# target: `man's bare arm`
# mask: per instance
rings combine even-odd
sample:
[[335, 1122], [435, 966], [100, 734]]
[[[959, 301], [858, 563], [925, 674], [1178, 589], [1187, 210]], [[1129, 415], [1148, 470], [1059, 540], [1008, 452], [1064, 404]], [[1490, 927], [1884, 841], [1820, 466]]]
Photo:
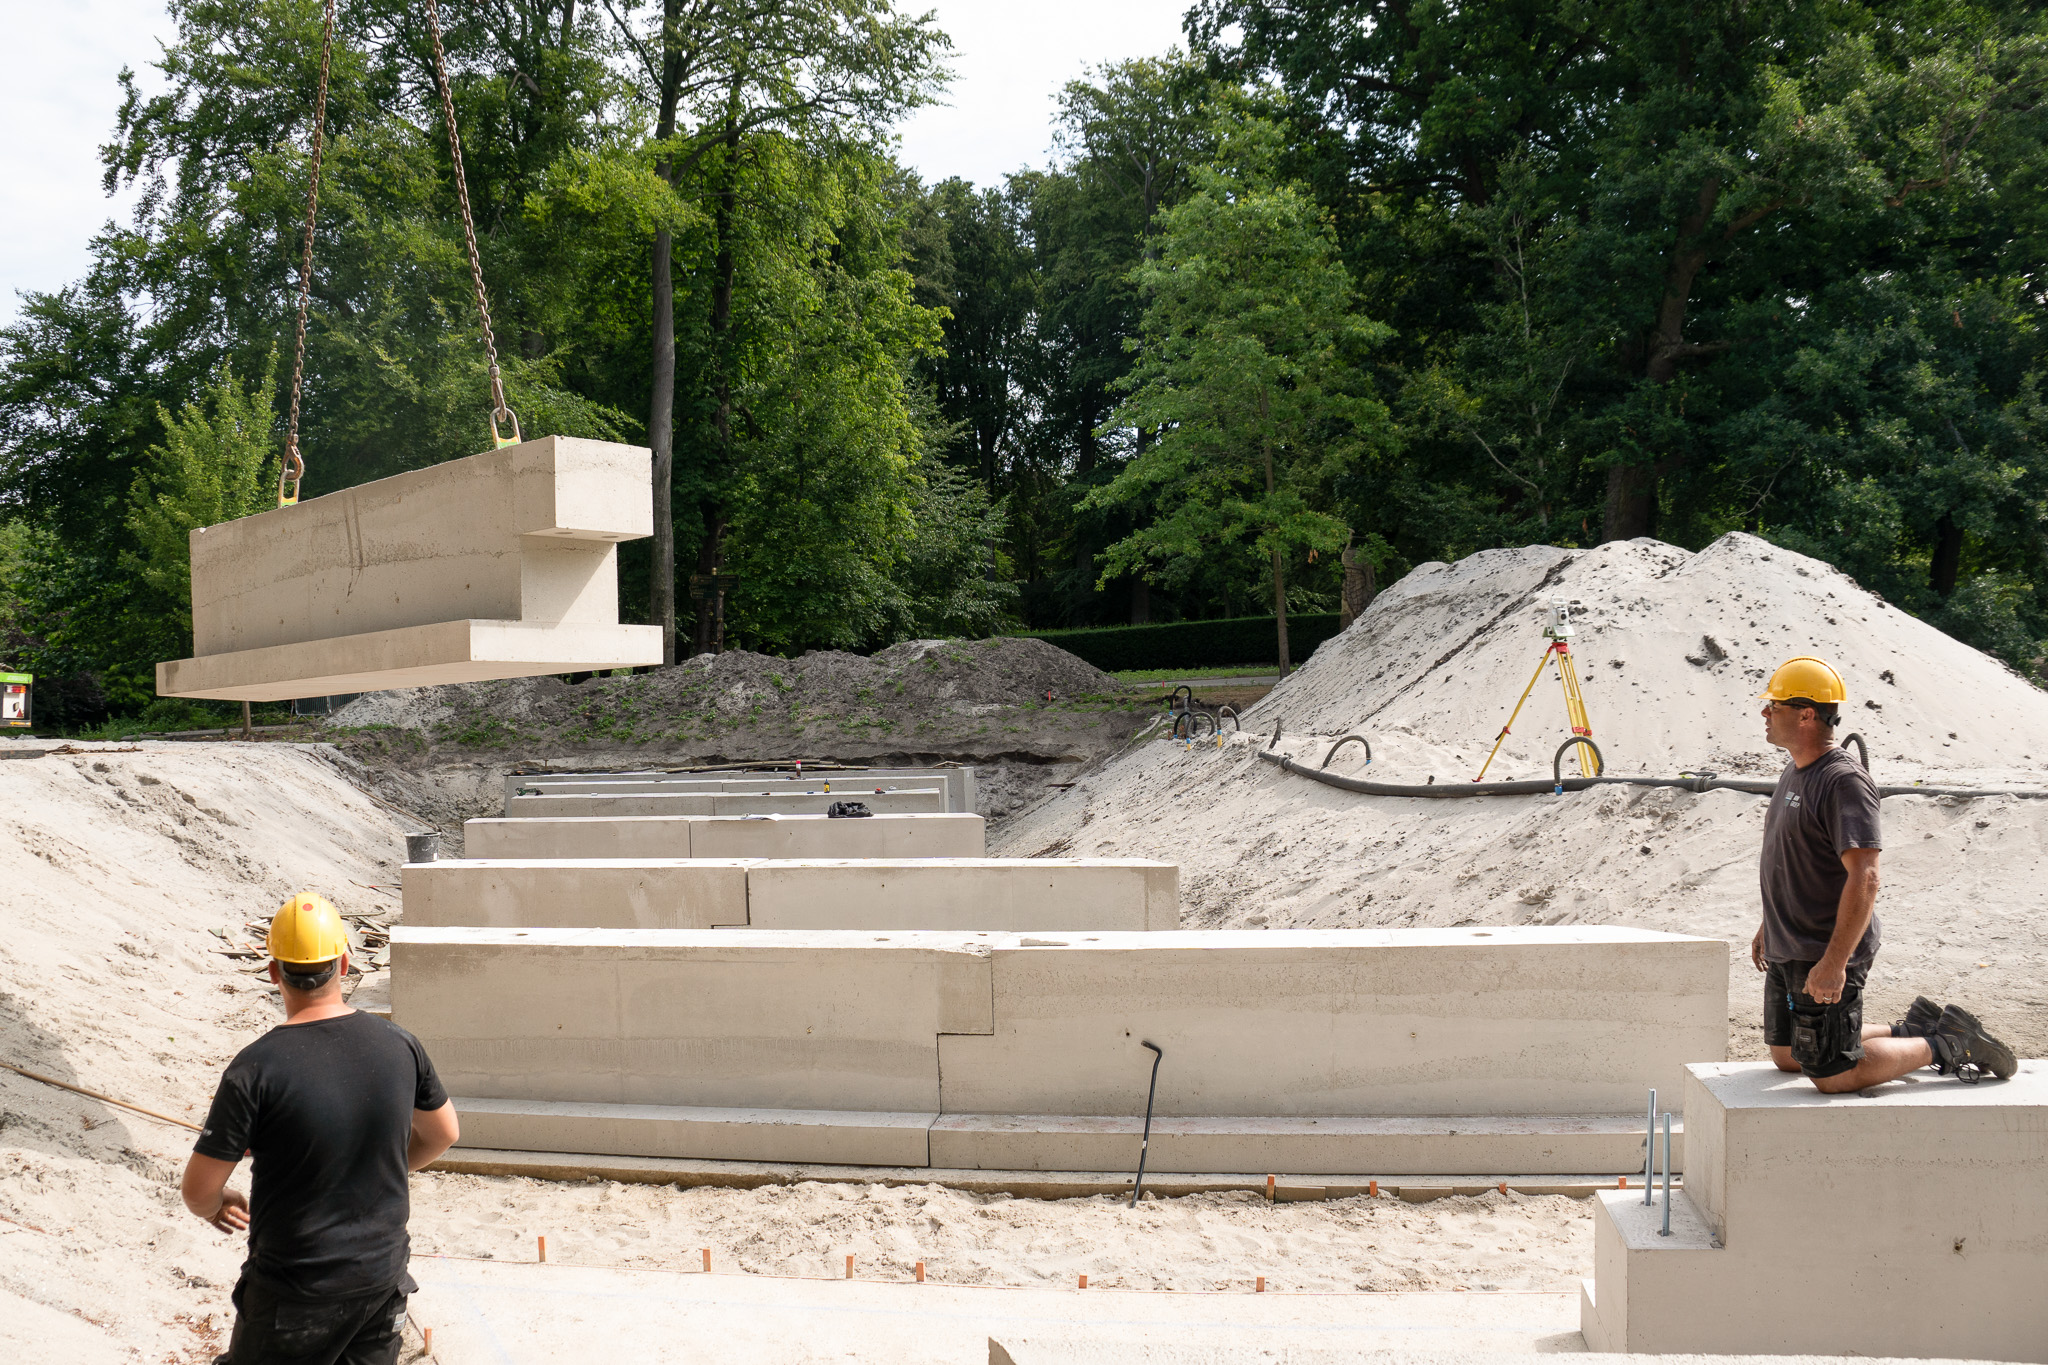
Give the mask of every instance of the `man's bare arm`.
[[1870, 925], [1880, 884], [1878, 849], [1854, 848], [1843, 851], [1840, 856], [1848, 875], [1839, 901], [1836, 922], [1826, 951], [1807, 976], [1806, 994], [1823, 1005], [1839, 1002], [1845, 988], [1847, 963]]
[[434, 1111], [415, 1110], [407, 1156], [408, 1172], [420, 1171], [438, 1158], [459, 1139], [459, 1122], [451, 1099]]
[[241, 1192], [227, 1189], [227, 1182], [238, 1164], [195, 1153], [188, 1160], [181, 1186], [182, 1199], [189, 1211], [226, 1234], [245, 1229], [249, 1226], [248, 1202]]

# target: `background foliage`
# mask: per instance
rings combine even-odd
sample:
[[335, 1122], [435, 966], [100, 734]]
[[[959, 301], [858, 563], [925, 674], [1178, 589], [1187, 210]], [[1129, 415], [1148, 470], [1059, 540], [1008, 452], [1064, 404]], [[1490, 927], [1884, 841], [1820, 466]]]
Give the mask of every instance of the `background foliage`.
[[[1688, 6], [1543, 0], [1451, 8], [1426, 0], [1198, 0], [1186, 17], [1188, 49], [1095, 69], [1063, 93], [1050, 163], [987, 186], [921, 183], [895, 160], [889, 126], [943, 86], [944, 36], [883, 0], [657, 0], [639, 5], [496, 0], [444, 6], [467, 172], [510, 392], [526, 429], [649, 443], [657, 397], [669, 400], [676, 571], [738, 574], [726, 639], [776, 651], [876, 647], [909, 636], [1226, 618], [1336, 610], [1347, 538], [1387, 582], [1411, 565], [1501, 545], [1652, 535], [1691, 547], [1741, 528], [1832, 561], [1900, 605], [2031, 672], [2048, 637], [2048, 405], [2042, 396], [2048, 195], [2048, 17], [2008, 0], [1727, 0]], [[180, 0], [156, 96], [126, 80], [105, 157], [108, 182], [142, 187], [137, 213], [98, 235], [87, 276], [25, 305], [0, 342], [0, 663], [38, 673], [42, 715], [79, 722], [146, 704], [150, 664], [181, 651], [188, 626], [174, 548], [188, 527], [264, 505], [282, 406], [320, 29], [317, 0]], [[309, 496], [484, 447], [484, 373], [421, 15], [403, 0], [343, 0], [316, 257], [304, 411]], [[673, 377], [659, 390], [654, 310], [659, 244], [673, 301]], [[647, 546], [626, 548], [624, 600], [655, 610]]]

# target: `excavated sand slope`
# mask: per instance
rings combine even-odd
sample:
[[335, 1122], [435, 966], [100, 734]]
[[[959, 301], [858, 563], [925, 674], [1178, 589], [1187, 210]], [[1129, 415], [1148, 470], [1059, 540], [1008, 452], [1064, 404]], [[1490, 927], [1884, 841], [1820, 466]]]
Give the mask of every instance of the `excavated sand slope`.
[[[1671, 773], [1685, 767], [1774, 776], [1784, 757], [1764, 743], [1756, 695], [1772, 667], [1792, 653], [1821, 653], [1843, 670], [1878, 780], [2042, 783], [2048, 757], [2048, 699], [1997, 662], [1878, 601], [1826, 566], [1747, 536], [1728, 536], [1697, 555], [1647, 540], [1576, 553], [1544, 547], [1483, 553], [1451, 566], [1424, 566], [1383, 593], [1364, 617], [1246, 715], [1246, 733], [1216, 745], [1148, 742], [1005, 824], [991, 839], [998, 855], [1163, 857], [1180, 862], [1184, 923], [1194, 928], [1604, 923], [1719, 936], [1730, 944], [1731, 1056], [1761, 1056], [1758, 981], [1745, 952], [1757, 922], [1756, 858], [1766, 797], [1615, 786], [1571, 795], [1430, 800], [1366, 796], [1325, 787], [1257, 760], [1276, 718], [1284, 723], [1280, 751], [1315, 766], [1341, 733], [1365, 733], [1374, 759], [1350, 745], [1329, 764], [1332, 772], [1393, 782], [1467, 783], [1475, 773], [1543, 649], [1541, 597], [1575, 595], [1587, 604], [1577, 645], [1591, 720], [1614, 773]], [[1898, 797], [1885, 800], [1883, 938], [1866, 1019], [1894, 1019], [1917, 992], [1972, 1007], [2026, 1056], [2048, 1051], [2047, 800]], [[1546, 675], [1490, 778], [1548, 775], [1553, 749], [1567, 736], [1558, 684]]]
[[[1332, 639], [1246, 716], [1246, 727], [1336, 735], [1357, 729], [1374, 743], [1375, 775], [1390, 781], [1471, 778], [1541, 657], [1550, 598], [1575, 599], [1577, 669], [1597, 741], [1612, 771], [1666, 773], [1688, 768], [1775, 773], [1783, 759], [1763, 742], [1756, 699], [1771, 671], [1788, 656], [1813, 653], [1835, 664], [1851, 693], [1843, 732], [1862, 733], [1883, 781], [2005, 775], [2024, 781], [2048, 771], [2048, 696], [1994, 659], [1901, 612], [1823, 563], [1736, 532], [1696, 554], [1646, 538], [1577, 552], [1544, 546], [1482, 552], [1452, 565], [1424, 564], [1382, 593], [1353, 628]], [[1546, 668], [1489, 778], [1547, 775], [1555, 749], [1569, 736], [1555, 670]]]

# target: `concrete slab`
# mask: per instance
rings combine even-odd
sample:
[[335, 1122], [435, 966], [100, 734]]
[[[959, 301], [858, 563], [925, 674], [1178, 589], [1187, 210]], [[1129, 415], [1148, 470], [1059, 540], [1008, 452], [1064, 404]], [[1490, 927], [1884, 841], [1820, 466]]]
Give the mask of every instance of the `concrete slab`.
[[866, 819], [833, 819], [824, 815], [588, 817], [540, 819], [482, 819], [465, 822], [465, 852], [472, 858], [578, 859], [583, 858], [901, 858], [980, 857], [986, 854], [985, 821], [972, 813], [877, 815]]
[[464, 1098], [457, 1103], [466, 1145], [550, 1150], [587, 1144], [622, 1155], [871, 1166], [922, 1166], [930, 1164], [927, 1137], [935, 1112], [878, 1113], [841, 1110], [807, 1111]]
[[[453, 1094], [502, 1099], [942, 1114], [929, 1160], [939, 1165], [1099, 1169], [1135, 1159], [1134, 1122], [1145, 1106], [1149, 1039], [1164, 1048], [1154, 1145], [1165, 1168], [1337, 1173], [1636, 1170], [1641, 1163], [1635, 1099], [1651, 1083], [1670, 1090], [1675, 1055], [1724, 1047], [1726, 949], [1719, 942], [1621, 929], [1106, 932], [1043, 937], [1013, 933], [425, 929], [401, 925], [393, 937], [394, 1017], [425, 1041]], [[604, 1152], [614, 1127], [559, 1119], [547, 1127], [493, 1129], [494, 1146]], [[658, 1154], [702, 1155], [665, 1136]]]
[[1147, 860], [904, 859], [769, 860], [709, 859], [466, 859], [407, 865], [403, 871], [404, 923], [413, 926], [694, 929], [733, 926], [780, 929], [1135, 930], [1178, 927], [1176, 868]]
[[[413, 1321], [432, 1330], [438, 1365], [550, 1365], [568, 1359], [669, 1360], [685, 1342], [689, 1361], [709, 1365], [861, 1360], [920, 1365], [1001, 1360], [1004, 1340], [1026, 1351], [1085, 1339], [1122, 1360], [1133, 1347], [1173, 1345], [1180, 1360], [1355, 1361], [1370, 1352], [1464, 1352], [1466, 1360], [1492, 1359], [1486, 1353], [1579, 1350], [1570, 1293], [1287, 1294], [1277, 1291], [1285, 1271], [1275, 1269], [1270, 1291], [1206, 1294], [1064, 1289], [980, 1288], [944, 1284], [945, 1263], [928, 1259], [926, 1283], [900, 1282], [593, 1268], [551, 1262], [525, 1265], [414, 1256], [410, 1269], [421, 1290], [412, 1300]], [[551, 1235], [550, 1254], [573, 1257], [571, 1233]]]
[[1662, 1210], [1616, 1194], [1603, 1194], [1596, 1224], [1595, 1280], [1586, 1285], [1581, 1314], [1588, 1343], [1601, 1350], [1737, 1352], [1837, 1351], [2048, 1362], [2048, 1244], [2039, 1227], [2048, 1199], [2048, 1062], [2024, 1061], [2013, 1080], [1969, 1086], [1924, 1071], [1857, 1095], [1821, 1096], [1807, 1081], [1761, 1062], [1689, 1066], [1684, 1099], [1692, 1137], [1688, 1191], [1673, 1198], [1673, 1236], [1661, 1237]]
[[697, 815], [825, 814], [831, 805], [849, 802], [861, 804], [874, 814], [943, 813], [947, 807], [944, 787], [901, 787], [863, 785], [834, 788], [830, 793], [818, 787], [769, 790], [617, 795], [539, 795], [514, 797], [509, 812], [510, 818], [550, 818]]
[[562, 437], [547, 437], [377, 481], [191, 533], [194, 658], [158, 664], [159, 694], [253, 701], [660, 662], [658, 628], [617, 624], [616, 545], [651, 533], [648, 452], [642, 448]]

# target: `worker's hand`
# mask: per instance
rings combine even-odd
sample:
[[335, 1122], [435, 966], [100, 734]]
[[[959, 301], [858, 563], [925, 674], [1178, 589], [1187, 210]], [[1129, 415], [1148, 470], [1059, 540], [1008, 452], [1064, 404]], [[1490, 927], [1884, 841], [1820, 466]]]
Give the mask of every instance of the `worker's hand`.
[[1806, 979], [1804, 990], [1809, 997], [1820, 1004], [1833, 1004], [1840, 1001], [1846, 984], [1846, 964], [1833, 963], [1824, 958], [1811, 969]]
[[220, 1232], [231, 1235], [236, 1232], [246, 1230], [250, 1222], [247, 1197], [236, 1189], [223, 1190], [220, 1208], [213, 1217], [206, 1220]]
[[1752, 940], [1750, 947], [1750, 957], [1755, 968], [1759, 973], [1768, 971], [1768, 964], [1764, 954], [1764, 927], [1760, 924]]

